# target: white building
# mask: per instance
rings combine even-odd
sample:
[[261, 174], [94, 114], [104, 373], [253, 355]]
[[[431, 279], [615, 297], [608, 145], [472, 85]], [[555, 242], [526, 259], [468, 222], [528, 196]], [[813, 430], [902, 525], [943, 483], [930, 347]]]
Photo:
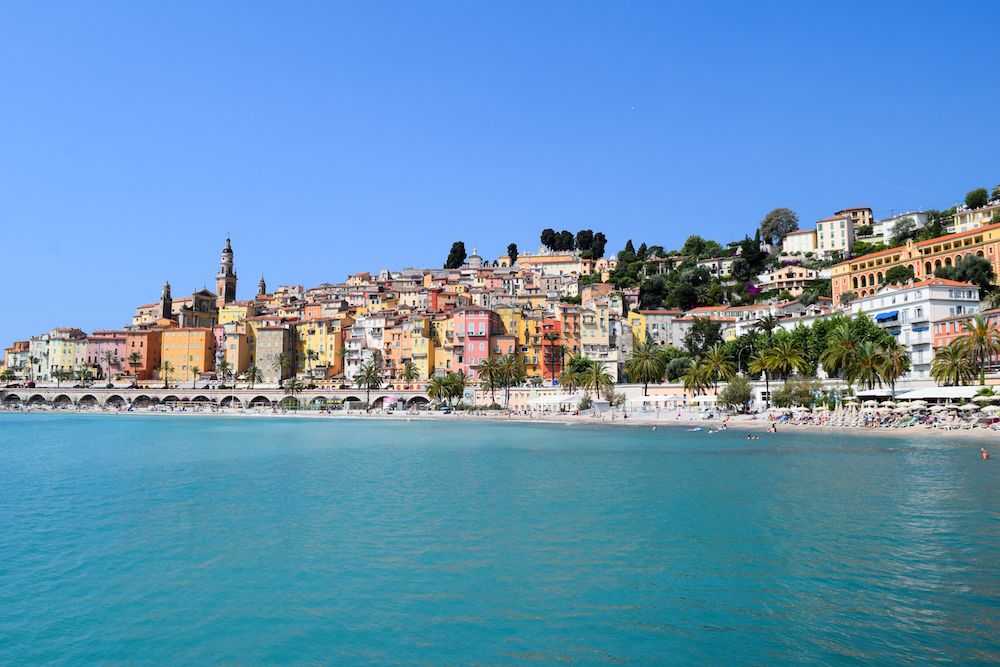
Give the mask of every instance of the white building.
[[819, 275], [818, 271], [799, 266], [789, 265], [776, 270], [764, 273], [758, 276], [759, 288], [764, 291], [775, 290], [787, 291], [793, 296], [800, 296], [810, 282], [818, 279]]
[[708, 270], [713, 277], [724, 279], [731, 277], [732, 273], [732, 267], [736, 257], [721, 257], [701, 260], [696, 261], [697, 266]]
[[932, 325], [937, 321], [954, 315], [978, 311], [979, 305], [979, 288], [975, 285], [938, 278], [930, 278], [917, 282], [909, 282], [903, 286], [887, 285], [873, 295], [851, 302], [851, 314], [864, 313], [872, 317], [879, 326], [889, 331], [909, 352], [912, 369], [904, 378], [930, 378], [930, 368], [933, 357], [933, 336]]
[[855, 225], [850, 215], [843, 214], [817, 221], [816, 226], [817, 250], [826, 255], [837, 253], [848, 253], [853, 249], [855, 238]]
[[950, 233], [956, 233], [978, 228], [992, 223], [994, 214], [1000, 213], [1000, 200], [992, 200], [986, 206], [976, 209], [970, 209], [963, 204], [956, 209], [952, 222], [947, 231]]
[[929, 218], [928, 213], [917, 211], [898, 214], [875, 222], [872, 226], [872, 236], [877, 238], [887, 246], [894, 235], [894, 230], [897, 224], [904, 221], [908, 221], [913, 223], [912, 230], [918, 230], [923, 228], [927, 225]]
[[786, 234], [782, 242], [782, 252], [786, 254], [791, 254], [813, 252], [817, 251], [817, 239], [815, 230], [800, 230]]

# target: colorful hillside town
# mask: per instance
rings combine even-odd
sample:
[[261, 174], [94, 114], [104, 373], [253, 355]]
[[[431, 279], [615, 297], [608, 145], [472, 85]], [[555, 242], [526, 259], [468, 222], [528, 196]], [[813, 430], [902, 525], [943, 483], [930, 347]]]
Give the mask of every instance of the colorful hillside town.
[[749, 236], [725, 244], [693, 235], [677, 250], [629, 240], [619, 252], [608, 255], [603, 232], [545, 229], [535, 253], [521, 253], [513, 242], [502, 255], [489, 259], [455, 241], [443, 268], [413, 268], [356, 273], [334, 284], [269, 286], [262, 275], [249, 298], [238, 290], [236, 250], [226, 238], [213, 289], [176, 296], [166, 281], [155, 300], [137, 306], [121, 326], [87, 332], [69, 325], [38, 333], [5, 347], [0, 377], [5, 387], [201, 387], [333, 389], [394, 387], [423, 392], [440, 403], [474, 395], [479, 403], [496, 404], [514, 388], [549, 387], [550, 404], [576, 392], [616, 402], [616, 387], [633, 386], [629, 401], [667, 407], [658, 397], [666, 394], [745, 407], [783, 401], [803, 387], [816, 398], [838, 388], [838, 397], [895, 394], [897, 387], [984, 386], [996, 383], [1000, 338], [996, 282], [1000, 269], [1000, 186], [968, 192], [964, 203], [947, 210], [910, 211], [876, 219], [870, 207], [846, 207], [804, 229], [791, 209], [772, 210]]

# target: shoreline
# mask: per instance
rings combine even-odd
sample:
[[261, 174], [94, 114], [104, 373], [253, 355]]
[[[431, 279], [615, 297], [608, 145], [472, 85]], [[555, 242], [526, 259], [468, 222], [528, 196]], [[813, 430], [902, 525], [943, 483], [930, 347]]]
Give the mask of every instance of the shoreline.
[[[709, 431], [736, 430], [742, 432], [756, 432], [762, 437], [767, 435], [772, 422], [765, 417], [755, 419], [748, 415], [735, 415], [725, 418], [696, 418], [688, 414], [679, 419], [633, 414], [625, 418], [617, 414], [612, 418], [609, 413], [600, 417], [562, 414], [486, 414], [455, 411], [449, 414], [428, 411], [406, 412], [390, 412], [339, 411], [323, 413], [312, 411], [288, 411], [168, 410], [19, 409], [15, 410], [0, 410], [0, 414], [22, 414], [96, 416], [141, 416], [170, 417], [333, 420], [343, 419], [420, 422], [476, 422], [611, 427], [692, 429], [699, 426], [707, 436]], [[858, 436], [865, 435], [880, 437], [943, 437], [951, 439], [998, 441], [997, 432], [990, 429], [942, 429], [923, 426], [864, 428], [807, 423], [778, 423], [778, 432], [827, 433]]]

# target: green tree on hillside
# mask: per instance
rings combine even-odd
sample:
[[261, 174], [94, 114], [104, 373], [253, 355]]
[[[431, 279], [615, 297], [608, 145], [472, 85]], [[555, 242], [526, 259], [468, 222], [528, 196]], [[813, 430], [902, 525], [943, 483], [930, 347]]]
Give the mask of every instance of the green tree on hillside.
[[452, 246], [447, 259], [444, 265], [444, 269], [455, 269], [459, 268], [465, 263], [467, 256], [464, 242], [460, 241], [455, 241]]
[[977, 209], [986, 206], [989, 202], [990, 197], [986, 188], [977, 188], [966, 194], [965, 203], [969, 209]]
[[786, 208], [777, 208], [770, 211], [761, 221], [759, 229], [761, 238], [771, 245], [778, 245], [788, 233], [798, 230], [798, 225], [799, 219], [796, 213], [790, 209]]

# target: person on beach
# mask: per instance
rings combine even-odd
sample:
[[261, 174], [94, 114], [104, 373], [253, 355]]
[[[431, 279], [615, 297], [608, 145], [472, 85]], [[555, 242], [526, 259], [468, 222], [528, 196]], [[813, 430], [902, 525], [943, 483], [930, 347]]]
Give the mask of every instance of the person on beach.
[[776, 427], [776, 423], [772, 423], [767, 431], [770, 433], [776, 433], [777, 431]]

